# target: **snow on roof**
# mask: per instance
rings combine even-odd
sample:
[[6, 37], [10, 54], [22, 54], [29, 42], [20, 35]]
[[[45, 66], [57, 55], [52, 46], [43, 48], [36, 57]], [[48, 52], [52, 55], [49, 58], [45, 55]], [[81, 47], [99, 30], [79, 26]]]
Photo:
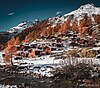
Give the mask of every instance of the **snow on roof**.
[[96, 45], [100, 45], [100, 42], [96, 44]]
[[100, 47], [92, 47], [94, 48], [90, 49], [91, 50], [100, 50]]

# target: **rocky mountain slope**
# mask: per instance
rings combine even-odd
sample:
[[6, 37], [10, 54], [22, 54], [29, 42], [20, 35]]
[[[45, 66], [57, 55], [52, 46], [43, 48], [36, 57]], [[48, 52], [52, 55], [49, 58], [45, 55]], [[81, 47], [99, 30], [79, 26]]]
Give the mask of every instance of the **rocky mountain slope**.
[[35, 25], [41, 21], [39, 19], [35, 19], [32, 23], [32, 21], [23, 21], [19, 24], [17, 26], [13, 27], [6, 31], [9, 33], [14, 34], [12, 33], [17, 34], [18, 34], [22, 32], [22, 31]]
[[[10, 38], [12, 36], [17, 36], [22, 41], [28, 41], [33, 40], [37, 38], [42, 38], [40, 37], [46, 36], [60, 34], [65, 34], [63, 33], [68, 34], [70, 32], [72, 32], [78, 34], [82, 37], [87, 36], [93, 37], [94, 35], [99, 41], [100, 37], [99, 38], [100, 30], [100, 8], [98, 7], [96, 7], [92, 4], [88, 4], [80, 6], [80, 8], [78, 8], [78, 9], [66, 14], [62, 15], [62, 16], [58, 14], [59, 15], [54, 17], [48, 18], [45, 20], [41, 21], [38, 19], [34, 19], [36, 20], [32, 22], [28, 21], [24, 21], [18, 25], [14, 27], [7, 31], [7, 36], [5, 35], [7, 37], [9, 33]], [[2, 40], [4, 39], [3, 37]], [[2, 42], [1, 43], [2, 45]]]
[[41, 36], [48, 36], [54, 34], [52, 35], [59, 33], [64, 33], [65, 31], [69, 32], [67, 31], [74, 31], [72, 30], [76, 31], [77, 29], [77, 33], [84, 34], [88, 34], [92, 36], [92, 33], [95, 27], [97, 26], [99, 31], [100, 17], [100, 8], [98, 7], [96, 7], [92, 4], [87, 4], [85, 5], [80, 6], [80, 8], [67, 14], [60, 16], [62, 15], [60, 15], [50, 18], [47, 19], [34, 26], [30, 28], [25, 29], [23, 32], [18, 35], [19, 36], [21, 40], [25, 40], [25, 38], [29, 40], [33, 40]]
[[66, 14], [62, 16], [58, 16], [50, 18], [49, 19], [49, 23], [50, 21], [53, 25], [52, 24], [53, 28], [55, 24], [58, 23], [64, 23], [70, 16], [70, 19], [74, 19], [74, 18], [78, 20], [78, 22], [81, 18], [82, 20], [82, 17], [86, 15], [90, 17], [92, 20], [93, 21], [94, 21], [93, 16], [99, 14], [100, 14], [100, 7], [96, 7], [92, 4], [88, 4], [80, 6], [80, 8], [78, 8], [78, 9]]
[[33, 26], [33, 22], [29, 21], [24, 21], [22, 22], [16, 26], [11, 28], [9, 28], [11, 29], [6, 31], [9, 33], [20, 33], [25, 29]]

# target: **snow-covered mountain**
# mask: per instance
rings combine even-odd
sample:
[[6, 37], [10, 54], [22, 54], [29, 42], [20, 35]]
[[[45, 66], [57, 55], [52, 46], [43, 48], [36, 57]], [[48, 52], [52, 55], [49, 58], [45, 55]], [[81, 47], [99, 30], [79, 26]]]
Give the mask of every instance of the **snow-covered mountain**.
[[[63, 15], [61, 17], [61, 14], [56, 14], [56, 16], [54, 17], [49, 18], [42, 21], [38, 20], [40, 19], [35, 19], [33, 22], [29, 21], [24, 21], [18, 25], [12, 28], [6, 32], [4, 33], [0, 33], [1, 34], [0, 36], [3, 36], [0, 38], [2, 38], [0, 42], [1, 44], [4, 43], [3, 39], [4, 40], [6, 40], [5, 42], [7, 42], [8, 38], [9, 35], [9, 40], [11, 36], [17, 36], [15, 35], [19, 34], [18, 36], [21, 40], [21, 41], [25, 39], [26, 36], [30, 33], [32, 35], [37, 34], [35, 35], [40, 36], [40, 32], [42, 36], [42, 34], [45, 36], [44, 34], [49, 34], [49, 32], [47, 31], [50, 31], [51, 34], [51, 30], [46, 30], [44, 30], [49, 28], [50, 29], [50, 27], [55, 27], [55, 25], [57, 29], [58, 31], [60, 27], [61, 28], [63, 26], [59, 26], [66, 22], [66, 21], [69, 17], [71, 19], [71, 23], [69, 24], [72, 24], [74, 18], [76, 18], [76, 21], [77, 19], [79, 24], [79, 20], [85, 15], [88, 15], [92, 20], [93, 21], [94, 21], [94, 17], [92, 16], [99, 14], [99, 17], [96, 19], [100, 20], [100, 7], [96, 7], [92, 4], [87, 4], [85, 5], [80, 6], [80, 8], [78, 8], [78, 9], [71, 12]], [[93, 24], [91, 28], [92, 31], [92, 29], [97, 31], [96, 32], [97, 35], [100, 34], [99, 29], [100, 22], [97, 24]], [[61, 12], [56, 12], [59, 13]], [[60, 24], [58, 25], [56, 24]], [[30, 27], [32, 28], [29, 28]], [[57, 27], [58, 26], [58, 28]]]
[[[62, 16], [60, 15], [57, 16], [57, 15], [54, 17], [48, 18], [49, 22], [47, 23], [49, 24], [53, 27], [55, 27], [57, 23], [61, 25], [70, 17], [72, 22], [75, 17], [78, 21], [85, 15], [86, 15], [90, 17], [91, 17], [92, 21], [94, 21], [93, 15], [96, 14], [94, 15], [99, 14], [100, 14], [100, 8], [99, 7], [95, 7], [94, 4], [87, 4], [85, 5], [80, 6], [80, 8], [78, 8], [78, 9], [71, 12]], [[16, 33], [16, 34], [20, 33], [27, 28], [32, 27], [35, 23], [37, 26], [38, 21], [39, 22], [41, 21], [39, 19], [35, 19], [33, 22], [29, 21], [24, 21], [18, 25], [12, 28], [9, 28], [11, 29], [6, 32], [12, 33]]]
[[63, 23], [70, 17], [71, 19], [75, 18], [79, 21], [84, 15], [88, 15], [87, 16], [91, 17], [92, 21], [94, 21], [93, 18], [94, 13], [96, 16], [96, 14], [100, 14], [100, 7], [95, 7], [94, 4], [87, 4], [85, 5], [80, 6], [80, 8], [69, 13], [62, 16], [57, 16], [50, 18], [49, 19], [49, 24], [52, 23], [52, 27], [54, 27], [56, 23], [62, 24]]
[[24, 21], [22, 22], [16, 26], [12, 28], [9, 28], [11, 29], [6, 32], [12, 33], [16, 33], [16, 34], [20, 33], [25, 29], [33, 26], [35, 24], [33, 22], [29, 21]]
[[70, 13], [64, 15], [65, 17], [71, 15], [73, 15], [75, 18], [80, 19], [81, 19], [82, 16], [86, 15], [90, 17], [93, 17], [94, 13], [96, 16], [96, 14], [100, 14], [100, 8], [98, 7], [99, 8], [96, 7], [92, 4], [88, 4], [80, 6], [80, 8], [74, 11], [73, 11]]

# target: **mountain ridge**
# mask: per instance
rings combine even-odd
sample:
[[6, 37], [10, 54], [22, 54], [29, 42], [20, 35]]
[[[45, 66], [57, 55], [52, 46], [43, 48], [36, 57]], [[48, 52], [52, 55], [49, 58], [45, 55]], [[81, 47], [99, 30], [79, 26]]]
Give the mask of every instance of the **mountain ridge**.
[[[72, 19], [74, 15], [74, 19], [75, 18], [79, 21], [82, 17], [83, 16], [87, 14], [90, 18], [91, 16], [92, 21], [93, 19], [93, 15], [96, 14], [100, 14], [100, 8], [99, 7], [95, 7], [94, 4], [86, 4], [81, 6], [79, 6], [81, 7], [76, 10], [72, 11], [69, 13], [65, 14], [62, 16], [61, 17], [58, 13], [58, 16], [52, 17], [47, 19], [49, 20], [48, 25], [50, 23], [51, 24], [52, 22], [52, 27], [53, 27], [57, 26], [54, 24], [58, 23], [62, 24], [63, 23], [67, 20], [69, 16], [71, 17], [72, 15]], [[17, 26], [10, 28], [11, 29], [6, 31], [8, 32], [11, 33], [15, 33], [14, 32], [18, 34], [22, 32], [24, 30], [30, 27], [35, 26], [33, 25], [39, 22], [39, 19], [34, 19], [36, 20], [32, 22], [30, 21], [24, 21], [17, 25]]]
[[15, 33], [16, 35], [20, 33], [24, 30], [33, 26], [40, 22], [40, 20], [38, 19], [33, 20], [35, 21], [23, 21], [16, 26], [13, 27], [6, 31], [9, 33]]
[[[33, 37], [34, 40], [35, 38], [36, 40], [36, 36], [41, 36], [40, 35], [40, 34], [44, 36], [47, 35], [47, 36], [50, 35], [54, 34], [58, 32], [65, 31], [67, 30], [68, 32], [71, 28], [72, 30], [73, 22], [77, 27], [79, 33], [80, 31], [80, 27], [82, 32], [83, 28], [84, 30], [90, 31], [89, 29], [92, 25], [92, 28], [94, 24], [95, 26], [97, 22], [98, 25], [100, 23], [99, 19], [100, 21], [100, 8], [94, 7], [94, 5], [92, 4], [87, 4], [85, 5], [80, 6], [80, 8], [76, 10], [62, 16], [60, 15], [53, 17], [49, 18], [34, 26], [30, 28], [25, 29], [22, 33], [19, 34], [20, 38], [23, 37], [24, 37], [22, 40], [26, 38], [25, 37], [26, 36], [28, 36], [30, 41], [32, 38], [30, 38], [31, 37]], [[26, 33], [26, 35], [24, 34], [24, 36], [22, 36], [24, 32], [25, 33]], [[84, 29], [84, 27], [88, 28], [86, 29]], [[89, 34], [93, 33], [92, 32], [92, 29], [91, 32]], [[74, 13], [74, 17], [73, 15]], [[35, 36], [33, 36], [34, 34]], [[93, 13], [90, 13], [91, 12]], [[68, 27], [69, 26], [71, 27]]]
[[[41, 21], [38, 19], [33, 22], [29, 22], [30, 23], [34, 24], [28, 27], [23, 28], [23, 24], [25, 23], [19, 24], [19, 25], [14, 27], [7, 31], [11, 36], [9, 37], [13, 36], [20, 37], [18, 38], [22, 41], [26, 41], [26, 40], [28, 41], [33, 40], [37, 38], [41, 38], [43, 36], [48, 36], [57, 34], [61, 33], [60, 34], [65, 32], [66, 33], [70, 32], [70, 31], [81, 34], [81, 36], [84, 35], [84, 37], [87, 33], [90, 36], [92, 36], [92, 32], [95, 32], [97, 36], [99, 32], [100, 27], [98, 25], [95, 29], [95, 26], [100, 24], [100, 8], [98, 7], [96, 7], [92, 4], [88, 4], [80, 6], [80, 8], [78, 8], [78, 9], [71, 12], [67, 14], [61, 15], [63, 16], [59, 15], [54, 16], [56, 17], [51, 17], [46, 19], [42, 21]], [[19, 26], [19, 29], [21, 25], [22, 29], [23, 30], [15, 29], [18, 28]], [[23, 21], [26, 22], [25, 25], [27, 26], [26, 24], [28, 21]], [[36, 24], [34, 22], [37, 21]], [[98, 36], [96, 37], [99, 38]]]

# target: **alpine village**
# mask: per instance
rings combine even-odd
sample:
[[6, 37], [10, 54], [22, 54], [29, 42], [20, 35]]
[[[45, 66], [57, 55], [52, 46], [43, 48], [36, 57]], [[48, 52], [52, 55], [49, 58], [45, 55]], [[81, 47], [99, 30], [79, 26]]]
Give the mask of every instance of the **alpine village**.
[[[59, 80], [64, 80], [64, 81], [66, 85], [63, 85], [61, 88], [100, 88], [100, 8], [96, 7], [92, 4], [87, 4], [81, 6], [76, 10], [64, 15], [58, 14], [56, 16], [45, 19], [46, 20], [35, 19], [34, 22], [26, 21], [24, 21], [18, 25], [10, 29], [5, 32], [0, 32], [0, 69], [4, 72], [8, 74], [15, 75], [26, 76], [28, 77], [42, 79], [42, 78], [51, 79], [54, 81], [57, 81], [58, 85], [62, 84], [59, 84]], [[84, 85], [89, 85], [87, 84], [92, 85], [92, 87], [90, 86], [84, 87]], [[30, 87], [18, 87], [21, 88], [32, 88]], [[81, 83], [83, 87], [78, 87]], [[60, 86], [56, 87], [49, 87], [51, 88], [60, 88], [58, 87]], [[18, 88], [16, 87], [10, 87], [13, 88]], [[37, 87], [31, 87], [34, 88], [39, 88]], [[0, 81], [2, 80], [1, 78]]]

